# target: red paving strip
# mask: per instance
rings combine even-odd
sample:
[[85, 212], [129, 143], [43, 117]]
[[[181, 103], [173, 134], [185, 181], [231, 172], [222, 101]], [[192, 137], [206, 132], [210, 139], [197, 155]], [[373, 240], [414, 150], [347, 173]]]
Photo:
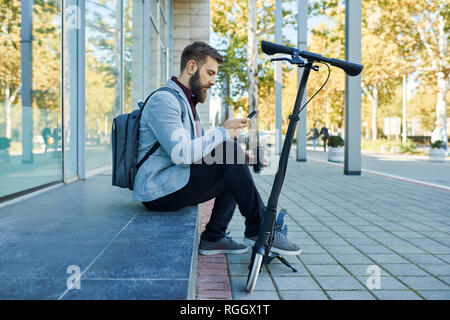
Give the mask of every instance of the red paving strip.
[[[227, 266], [226, 254], [218, 254], [209, 256], [198, 255], [197, 284], [197, 300], [232, 300], [231, 289]], [[203, 231], [206, 224], [209, 220], [214, 203], [214, 199], [211, 200], [200, 205], [201, 223], [201, 231]]]

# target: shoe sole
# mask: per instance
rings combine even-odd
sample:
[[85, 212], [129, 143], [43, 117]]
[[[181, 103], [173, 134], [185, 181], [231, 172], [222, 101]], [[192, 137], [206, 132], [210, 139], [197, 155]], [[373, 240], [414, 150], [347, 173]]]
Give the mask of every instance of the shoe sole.
[[248, 252], [248, 247], [241, 249], [230, 250], [224, 249], [211, 250], [203, 249], [199, 249], [199, 254], [204, 255], [212, 255], [224, 253], [227, 254], [242, 254]]
[[[271, 252], [273, 252], [284, 255], [290, 255], [294, 256], [299, 255], [301, 254], [302, 250], [300, 249], [296, 251], [288, 251], [277, 248], [276, 247], [272, 247], [271, 250]], [[255, 241], [247, 238], [244, 238], [244, 243], [245, 243], [250, 246], [252, 246], [254, 245]]]

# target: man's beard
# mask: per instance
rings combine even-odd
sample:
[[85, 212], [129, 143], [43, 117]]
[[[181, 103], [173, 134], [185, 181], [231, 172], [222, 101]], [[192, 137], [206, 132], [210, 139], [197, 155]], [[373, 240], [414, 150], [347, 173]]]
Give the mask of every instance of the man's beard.
[[200, 80], [199, 69], [197, 69], [197, 70], [191, 77], [189, 81], [190, 86], [193, 93], [197, 101], [197, 102], [204, 103], [206, 99], [207, 95], [207, 91], [203, 91], [204, 87], [201, 84]]

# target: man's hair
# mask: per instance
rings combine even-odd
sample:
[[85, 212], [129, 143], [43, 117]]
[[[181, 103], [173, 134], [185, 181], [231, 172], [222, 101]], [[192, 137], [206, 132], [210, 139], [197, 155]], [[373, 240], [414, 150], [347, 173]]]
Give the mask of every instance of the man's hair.
[[219, 64], [223, 62], [223, 58], [221, 54], [217, 50], [205, 43], [201, 41], [197, 41], [184, 48], [181, 57], [180, 72], [183, 72], [189, 60], [195, 60], [199, 68], [201, 67], [206, 60], [207, 56], [214, 58]]

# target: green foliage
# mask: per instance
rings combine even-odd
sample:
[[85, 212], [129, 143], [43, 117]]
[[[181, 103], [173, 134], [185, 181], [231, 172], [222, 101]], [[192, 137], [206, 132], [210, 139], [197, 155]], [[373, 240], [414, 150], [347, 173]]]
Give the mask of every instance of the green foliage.
[[[219, 68], [217, 79], [217, 87], [224, 102], [235, 110], [241, 106], [248, 112], [248, 101], [247, 97], [248, 83], [248, 55], [247, 51], [248, 35], [248, 1], [210, 0], [212, 30], [219, 43], [218, 50], [224, 55], [224, 62]], [[258, 50], [258, 70], [257, 74], [258, 84], [258, 118], [261, 128], [268, 129], [274, 118], [273, 105], [273, 99], [274, 69], [269, 57]], [[258, 44], [262, 39], [273, 41], [275, 0], [257, 0], [257, 34]], [[295, 18], [290, 11], [283, 10], [283, 26], [295, 23]], [[290, 70], [284, 66], [283, 73]]]
[[434, 149], [443, 149], [445, 148], [445, 144], [442, 140], [438, 140], [433, 143], [430, 143], [431, 148]]
[[10, 139], [9, 139], [5, 137], [0, 137], [0, 150], [8, 149], [10, 146]]
[[339, 136], [331, 135], [328, 139], [328, 145], [331, 147], [342, 147], [344, 146], [344, 142], [343, 138]]
[[414, 153], [417, 146], [411, 139], [407, 139], [406, 142], [406, 144], [400, 146], [400, 152], [403, 153]]

